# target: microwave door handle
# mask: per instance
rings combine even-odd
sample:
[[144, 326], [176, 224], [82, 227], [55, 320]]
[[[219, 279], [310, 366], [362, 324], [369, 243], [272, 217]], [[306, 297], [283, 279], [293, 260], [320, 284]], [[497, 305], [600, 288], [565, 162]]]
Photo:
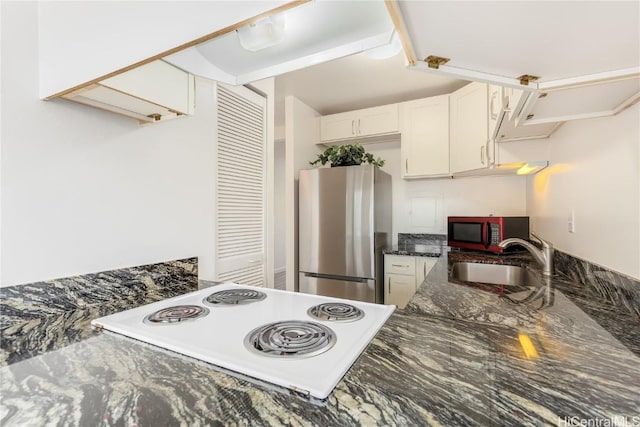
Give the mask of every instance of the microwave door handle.
[[485, 249], [488, 249], [490, 245], [491, 241], [491, 235], [490, 222], [486, 222], [485, 237]]

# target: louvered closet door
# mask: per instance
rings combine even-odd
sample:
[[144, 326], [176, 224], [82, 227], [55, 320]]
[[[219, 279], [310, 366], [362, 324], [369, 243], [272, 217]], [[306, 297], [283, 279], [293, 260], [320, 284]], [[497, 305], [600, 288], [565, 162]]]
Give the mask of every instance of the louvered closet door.
[[216, 227], [216, 275], [218, 281], [233, 281], [237, 283], [263, 286], [266, 281], [265, 264], [265, 179], [266, 157], [266, 102], [265, 98], [244, 87], [233, 87], [219, 84], [217, 88], [218, 99], [217, 120]]

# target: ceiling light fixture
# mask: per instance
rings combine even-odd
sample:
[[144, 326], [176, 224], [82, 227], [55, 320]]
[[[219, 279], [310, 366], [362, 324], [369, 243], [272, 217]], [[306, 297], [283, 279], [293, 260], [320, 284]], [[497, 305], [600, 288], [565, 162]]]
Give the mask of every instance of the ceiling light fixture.
[[395, 56], [402, 51], [402, 44], [399, 37], [398, 33], [394, 29], [392, 37], [389, 43], [366, 51], [365, 54], [369, 58], [378, 60], [387, 59]]
[[285, 21], [284, 13], [279, 14], [263, 18], [255, 22], [236, 30], [241, 46], [246, 50], [254, 52], [273, 46], [281, 42], [284, 37]]

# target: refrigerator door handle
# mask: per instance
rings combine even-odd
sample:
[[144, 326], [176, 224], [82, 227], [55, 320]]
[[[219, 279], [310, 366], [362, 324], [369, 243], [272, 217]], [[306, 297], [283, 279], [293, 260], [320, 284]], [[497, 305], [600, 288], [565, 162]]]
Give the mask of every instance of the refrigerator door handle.
[[361, 278], [341, 276], [331, 275], [325, 274], [313, 273], [303, 272], [304, 276], [306, 277], [319, 278], [324, 279], [337, 280], [353, 282], [367, 283], [371, 279], [365, 278]]

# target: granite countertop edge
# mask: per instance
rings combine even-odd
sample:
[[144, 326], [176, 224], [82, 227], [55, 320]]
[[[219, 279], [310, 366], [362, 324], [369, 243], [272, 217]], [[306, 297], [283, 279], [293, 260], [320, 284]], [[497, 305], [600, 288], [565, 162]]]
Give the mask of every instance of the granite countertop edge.
[[[449, 282], [449, 263], [458, 255], [443, 253], [405, 309], [396, 310], [322, 406], [231, 375], [208, 364], [106, 333], [94, 333], [66, 346], [0, 368], [0, 421], [7, 426], [29, 423], [79, 425], [136, 424], [140, 426], [166, 424], [329, 425], [422, 425], [443, 424], [453, 426], [484, 425], [556, 425], [563, 417], [585, 419], [640, 415], [640, 359], [559, 292], [555, 292], [555, 304], [544, 310], [512, 305], [488, 291]], [[540, 354], [537, 359], [524, 355], [519, 338], [523, 334], [528, 335]], [[498, 261], [529, 266], [531, 260], [516, 256]], [[74, 329], [64, 322], [52, 326], [61, 335]], [[494, 259], [472, 256], [476, 261], [498, 262]]]

